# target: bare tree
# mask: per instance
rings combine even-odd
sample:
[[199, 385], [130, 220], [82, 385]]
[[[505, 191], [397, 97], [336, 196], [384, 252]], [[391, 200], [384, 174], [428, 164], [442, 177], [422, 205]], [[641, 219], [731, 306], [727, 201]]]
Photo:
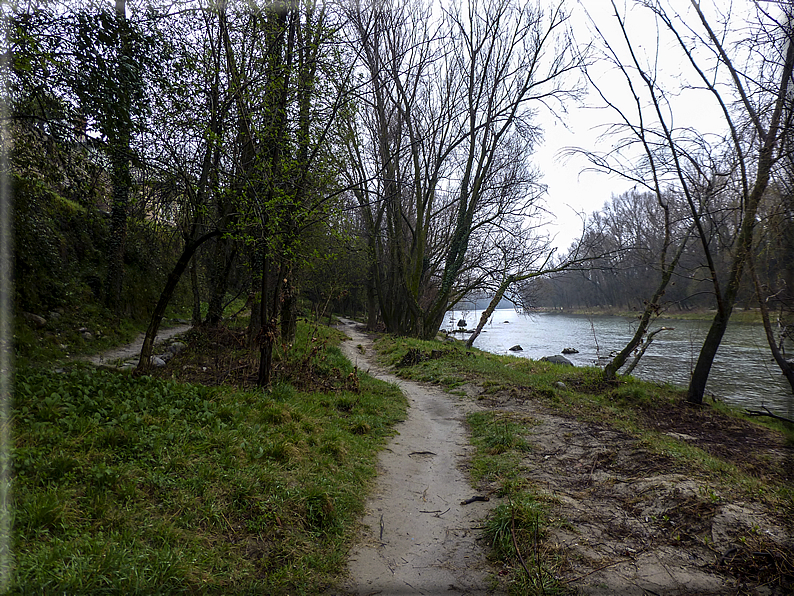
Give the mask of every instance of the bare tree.
[[[785, 116], [794, 62], [790, 14], [778, 20], [759, 8], [752, 31], [744, 43], [731, 46], [725, 42], [725, 35], [738, 27], [725, 15], [719, 35], [697, 2], [692, 1], [692, 22], [655, 0], [633, 2], [634, 7], [647, 10], [658, 21], [660, 34], [667, 33], [679, 48], [698, 86], [710, 96], [723, 119], [727, 132], [716, 146], [706, 135], [687, 127], [676, 127], [670, 98], [673, 90], [664, 89], [658, 69], [658, 56], [664, 49], [659, 45], [654, 52], [640, 52], [640, 46], [649, 42], [646, 34], [642, 40], [632, 38], [625, 11], [611, 2], [619, 32], [618, 40], [601, 33], [607, 56], [622, 74], [636, 109], [635, 117], [630, 118], [618, 107], [622, 122], [612, 132], [629, 130], [633, 139], [618, 144], [619, 152], [638, 142], [642, 145], [642, 158], [635, 158], [629, 167], [604, 157], [595, 161], [600, 168], [625, 174], [643, 185], [652, 179], [658, 190], [661, 179], [685, 199], [710, 272], [717, 304], [717, 312], [703, 345], [688, 390], [688, 400], [701, 404], [710, 369], [740, 290], [743, 270], [752, 246], [757, 210], [791, 125]], [[733, 249], [726, 278], [720, 280], [708, 232], [709, 225], [718, 226], [712, 206], [719, 196], [731, 196], [737, 218], [731, 242]], [[760, 64], [759, 68], [742, 70], [740, 64]], [[744, 59], [749, 55], [764, 57], [760, 63]], [[609, 105], [618, 105], [601, 92]], [[692, 88], [690, 82], [677, 91]]]
[[546, 14], [536, 5], [500, 0], [451, 7], [436, 19], [421, 2], [350, 2], [347, 6], [354, 41], [360, 45], [366, 79], [362, 83], [361, 110], [351, 122], [351, 133], [347, 144], [350, 164], [348, 172], [366, 222], [371, 262], [371, 300], [377, 298], [379, 310], [388, 331], [430, 339], [436, 334], [446, 311], [470, 292], [484, 287], [490, 275], [482, 266], [489, 260], [499, 264], [504, 255], [487, 241], [516, 221], [534, 215], [539, 194], [537, 173], [524, 166], [540, 135], [532, 120], [533, 108], [556, 103], [572, 91], [566, 78], [579, 64], [567, 35], [566, 17], [560, 5]]

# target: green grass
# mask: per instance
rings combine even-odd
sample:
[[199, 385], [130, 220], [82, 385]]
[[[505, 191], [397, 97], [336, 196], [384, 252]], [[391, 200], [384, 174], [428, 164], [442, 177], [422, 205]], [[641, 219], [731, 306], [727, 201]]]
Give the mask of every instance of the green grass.
[[471, 464], [473, 480], [495, 483], [501, 496], [507, 497], [507, 502], [499, 505], [489, 515], [485, 523], [484, 535], [491, 548], [490, 557], [509, 566], [511, 570], [508, 580], [509, 594], [522, 595], [554, 594], [561, 591], [556, 575], [556, 560], [543, 551], [541, 544], [549, 519], [544, 504], [526, 479], [521, 464], [522, 454], [531, 448], [524, 437], [533, 421], [519, 418], [515, 414], [492, 412], [473, 412], [466, 417], [472, 434], [472, 443], [478, 448]]
[[[405, 401], [396, 387], [360, 375], [360, 392], [301, 392], [282, 381], [269, 392], [208, 388], [81, 367], [60, 374], [20, 366], [15, 381], [13, 474], [14, 484], [14, 590], [15, 594], [249, 594], [311, 594], [336, 581], [346, 559], [347, 547], [362, 511], [366, 488], [375, 473], [376, 452], [390, 434], [392, 425], [404, 417]], [[344, 365], [332, 356], [334, 366]]]

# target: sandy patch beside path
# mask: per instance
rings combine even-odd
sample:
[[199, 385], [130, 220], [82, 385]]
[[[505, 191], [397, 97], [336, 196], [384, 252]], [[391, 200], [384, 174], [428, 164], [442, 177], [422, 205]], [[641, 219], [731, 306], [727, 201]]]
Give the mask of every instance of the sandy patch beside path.
[[[792, 520], [761, 498], [749, 500], [722, 487], [718, 473], [712, 476], [696, 475], [673, 456], [650, 452], [638, 438], [609, 427], [555, 414], [534, 400], [492, 395], [481, 400], [503, 414], [512, 413], [534, 421], [525, 438], [533, 447], [523, 458], [524, 473], [539, 494], [548, 495], [550, 514], [555, 518], [545, 534], [544, 547], [559, 557], [561, 582], [580, 596], [712, 596], [747, 594], [770, 596], [792, 594], [791, 567], [794, 538]], [[781, 466], [790, 461], [782, 457]]]
[[472, 451], [463, 422], [466, 413], [476, 407], [470, 403], [463, 403], [438, 389], [396, 377], [377, 367], [370, 360], [371, 342], [351, 321], [343, 320], [342, 330], [352, 339], [342, 343], [342, 350], [354, 364], [378, 378], [398, 385], [409, 400], [407, 419], [396, 427], [397, 434], [380, 456], [378, 481], [368, 502], [361, 540], [351, 553], [349, 564], [350, 579], [344, 587], [346, 593], [360, 595], [444, 594], [466, 596], [493, 594], [489, 577], [495, 571], [486, 560], [486, 545], [478, 538], [483, 517], [499, 501], [492, 496], [490, 502], [460, 503], [476, 494], [462, 468]]

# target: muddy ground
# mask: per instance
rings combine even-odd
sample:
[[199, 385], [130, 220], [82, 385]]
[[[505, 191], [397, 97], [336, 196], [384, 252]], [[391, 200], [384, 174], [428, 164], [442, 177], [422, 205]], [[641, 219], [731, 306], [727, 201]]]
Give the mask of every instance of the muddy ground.
[[[673, 457], [649, 452], [640, 440], [619, 431], [550, 412], [532, 400], [488, 398], [491, 407], [530, 416], [536, 423], [528, 437], [534, 448], [523, 460], [527, 476], [537, 489], [548, 497], [555, 521], [543, 543], [549, 555], [558, 557], [562, 582], [583, 595], [621, 594], [791, 594], [794, 589], [794, 546], [791, 513], [776, 509], [764, 495], [734, 494], [713, 477], [695, 477]], [[700, 413], [688, 418], [667, 417], [658, 421], [657, 427], [709, 451], [725, 454], [730, 444], [737, 448], [735, 460], [739, 466], [776, 479], [792, 471], [792, 449], [784, 445], [775, 435], [756, 428], [752, 435], [738, 421], [733, 428], [705, 428], [698, 425]]]
[[[458, 411], [480, 406], [516, 415], [530, 422], [528, 439], [533, 448], [523, 459], [526, 476], [539, 493], [545, 496], [553, 521], [541, 545], [548, 559], [556, 562], [560, 583], [572, 593], [587, 595], [639, 595], [794, 594], [794, 513], [776, 508], [774, 498], [749, 488], [736, 492], [722, 485], [718, 474], [695, 475], [674, 456], [649, 451], [639, 439], [609, 427], [576, 419], [575, 411], [563, 416], [527, 396], [486, 394], [473, 385], [468, 387], [470, 405], [457, 404]], [[776, 434], [751, 423], [719, 415], [711, 409], [677, 405], [648, 415], [647, 425], [733, 463], [750, 476], [794, 487], [794, 449]], [[362, 545], [375, 550], [371, 557], [400, 561], [400, 553], [386, 554], [384, 541], [377, 540], [379, 512], [399, 509], [382, 486], [371, 504]], [[397, 594], [363, 574], [357, 549], [350, 562], [358, 594]], [[477, 560], [477, 573], [487, 570], [481, 545], [469, 524], [458, 540], [468, 540]], [[361, 369], [371, 365], [367, 359], [369, 340], [358, 331], [346, 331], [355, 338], [347, 346], [361, 345], [365, 354], [354, 354]], [[385, 457], [381, 478], [398, 472], [405, 459]], [[445, 594], [480, 593], [451, 582]], [[445, 566], [447, 554], [442, 544], [436, 544], [436, 565]], [[446, 482], [444, 474], [421, 482], [436, 487]], [[459, 444], [459, 458], [465, 458], [466, 448], [456, 434], [453, 444]], [[424, 514], [403, 510], [404, 522]], [[402, 494], [410, 489], [410, 471], [406, 472]], [[479, 486], [478, 492], [486, 494], [496, 487]], [[418, 589], [398, 593], [437, 593]], [[389, 519], [390, 526], [402, 526], [401, 520]], [[482, 581], [475, 589], [487, 589]]]

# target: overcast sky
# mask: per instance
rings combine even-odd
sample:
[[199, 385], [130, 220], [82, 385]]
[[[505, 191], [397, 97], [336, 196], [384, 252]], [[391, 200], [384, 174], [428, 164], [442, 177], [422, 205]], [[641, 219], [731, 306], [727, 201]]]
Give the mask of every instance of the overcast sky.
[[[568, 104], [568, 114], [563, 116], [565, 124], [547, 114], [539, 114], [545, 133], [544, 143], [534, 154], [534, 161], [543, 173], [543, 181], [548, 187], [546, 206], [554, 217], [548, 231], [556, 237], [554, 245], [564, 250], [581, 234], [581, 220], [576, 213], [590, 214], [602, 208], [612, 195], [628, 191], [635, 185], [617, 176], [585, 171], [589, 164], [584, 157], [564, 158], [559, 155], [561, 149], [572, 147], [608, 152], [614, 139], [598, 137], [604, 130], [603, 125], [617, 120], [613, 111], [594, 107], [601, 103], [595, 94], [591, 94], [579, 105]], [[650, 52], [649, 60], [658, 60], [659, 68], [664, 73], [663, 83], [668, 89], [679, 88], [684, 82], [683, 75], [690, 71], [674, 41], [663, 34], [660, 38], [660, 52], [656, 52], [657, 31], [654, 22], [647, 12], [633, 6], [633, 1], [615, 0], [619, 8], [628, 3], [629, 9], [625, 14], [630, 34], [640, 53]], [[673, 100], [676, 126], [691, 126], [701, 131], [721, 131], [723, 126], [718, 109], [708, 92], [701, 90], [688, 90]], [[572, 11], [571, 22], [579, 44], [594, 40], [587, 13], [597, 22], [601, 31], [617, 44], [621, 44], [621, 34], [616, 25], [610, 0], [569, 0], [568, 6]], [[612, 93], [611, 100], [627, 92], [623, 78], [596, 65], [599, 83]], [[670, 5], [695, 28], [699, 22], [689, 0], [674, 0], [663, 4]], [[736, 14], [747, 15], [753, 6], [751, 0], [734, 0], [730, 4], [736, 22], [745, 21]], [[729, 5], [727, 0], [703, 0], [701, 9], [718, 24], [713, 12], [715, 6], [724, 11]]]

